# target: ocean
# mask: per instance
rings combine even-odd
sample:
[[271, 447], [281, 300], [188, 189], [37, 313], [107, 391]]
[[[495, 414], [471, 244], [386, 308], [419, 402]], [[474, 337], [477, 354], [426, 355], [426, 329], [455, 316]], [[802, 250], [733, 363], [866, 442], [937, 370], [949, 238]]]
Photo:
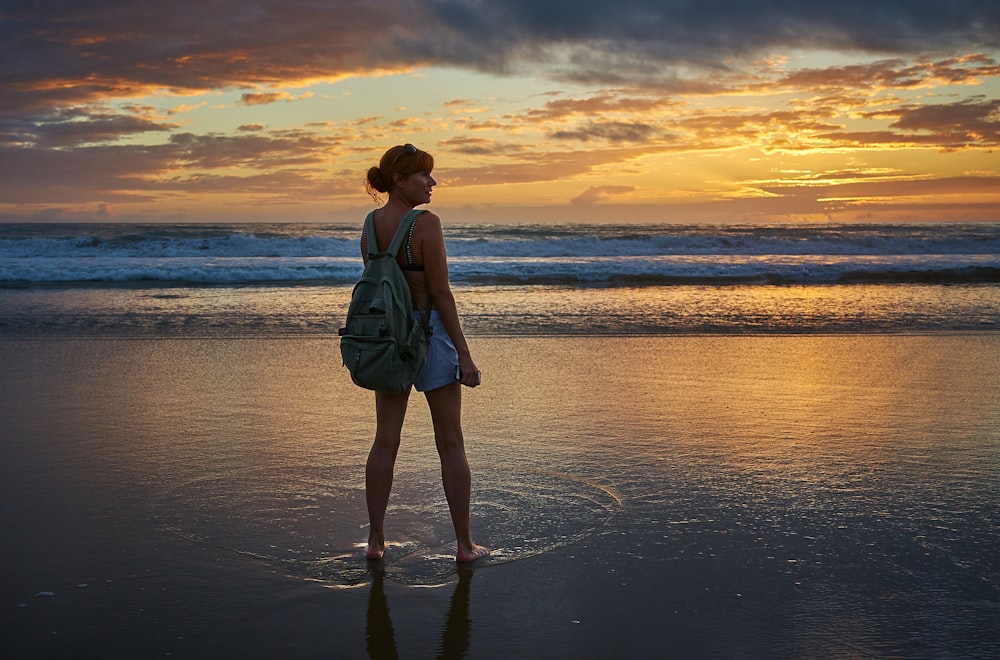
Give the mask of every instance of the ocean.
[[[445, 225], [451, 280], [467, 332], [482, 335], [889, 333], [986, 332], [1000, 331], [1000, 224], [692, 226], [676, 225]], [[277, 224], [175, 225], [95, 224], [0, 224], [0, 336], [291, 336], [336, 333], [362, 265], [358, 253], [359, 225]]]

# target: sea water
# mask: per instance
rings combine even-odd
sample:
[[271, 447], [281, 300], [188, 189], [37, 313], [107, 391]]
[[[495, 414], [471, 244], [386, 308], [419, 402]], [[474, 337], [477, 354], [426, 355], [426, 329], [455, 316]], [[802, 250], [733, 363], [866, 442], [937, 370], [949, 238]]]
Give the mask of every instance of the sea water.
[[[446, 225], [451, 280], [467, 332], [480, 335], [531, 334], [831, 333], [990, 332], [1000, 329], [1000, 224], [928, 224], [920, 225], [789, 225], [749, 226], [605, 225]], [[0, 225], [0, 335], [148, 336], [277, 336], [336, 333], [361, 267], [357, 226], [288, 224], [220, 225], [47, 225]]]

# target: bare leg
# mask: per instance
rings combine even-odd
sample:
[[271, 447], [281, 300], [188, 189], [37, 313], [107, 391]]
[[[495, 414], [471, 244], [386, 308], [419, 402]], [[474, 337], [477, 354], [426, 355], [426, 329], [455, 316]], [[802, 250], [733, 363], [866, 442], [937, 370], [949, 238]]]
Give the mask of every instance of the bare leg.
[[489, 554], [490, 550], [473, 542], [470, 525], [471, 474], [464, 447], [464, 438], [461, 425], [461, 384], [455, 383], [425, 393], [433, 420], [436, 444], [441, 464], [443, 485], [457, 540], [456, 561], [461, 562], [471, 562]]
[[400, 394], [376, 392], [376, 404], [377, 426], [375, 439], [370, 451], [366, 467], [366, 497], [370, 523], [369, 539], [365, 554], [366, 558], [370, 560], [382, 559], [386, 547], [384, 525], [386, 511], [393, 481], [394, 466], [400, 444], [401, 432], [406, 410], [409, 392]]

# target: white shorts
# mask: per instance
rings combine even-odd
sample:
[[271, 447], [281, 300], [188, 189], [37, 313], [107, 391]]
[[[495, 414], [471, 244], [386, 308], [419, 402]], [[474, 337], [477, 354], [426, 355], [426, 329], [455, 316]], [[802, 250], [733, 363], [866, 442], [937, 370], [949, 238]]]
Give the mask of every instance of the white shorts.
[[[417, 375], [413, 385], [417, 391], [424, 392], [436, 389], [452, 383], [456, 382], [456, 372], [459, 363], [457, 351], [443, 324], [437, 311], [432, 309], [430, 316], [429, 323], [431, 331], [429, 341], [427, 362]], [[420, 311], [413, 314], [419, 315]]]

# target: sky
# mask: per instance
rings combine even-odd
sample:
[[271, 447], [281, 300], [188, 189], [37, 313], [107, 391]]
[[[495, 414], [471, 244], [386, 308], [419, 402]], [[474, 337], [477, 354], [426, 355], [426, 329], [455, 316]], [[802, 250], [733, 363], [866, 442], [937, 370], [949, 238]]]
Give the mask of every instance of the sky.
[[1000, 4], [992, 0], [842, 0], [836, 3], [771, 0], [309, 0], [0, 0], [0, 222], [358, 222], [375, 203], [364, 191], [364, 174], [389, 146], [411, 142], [435, 156], [433, 211], [455, 222], [819, 222], [1000, 221]]

